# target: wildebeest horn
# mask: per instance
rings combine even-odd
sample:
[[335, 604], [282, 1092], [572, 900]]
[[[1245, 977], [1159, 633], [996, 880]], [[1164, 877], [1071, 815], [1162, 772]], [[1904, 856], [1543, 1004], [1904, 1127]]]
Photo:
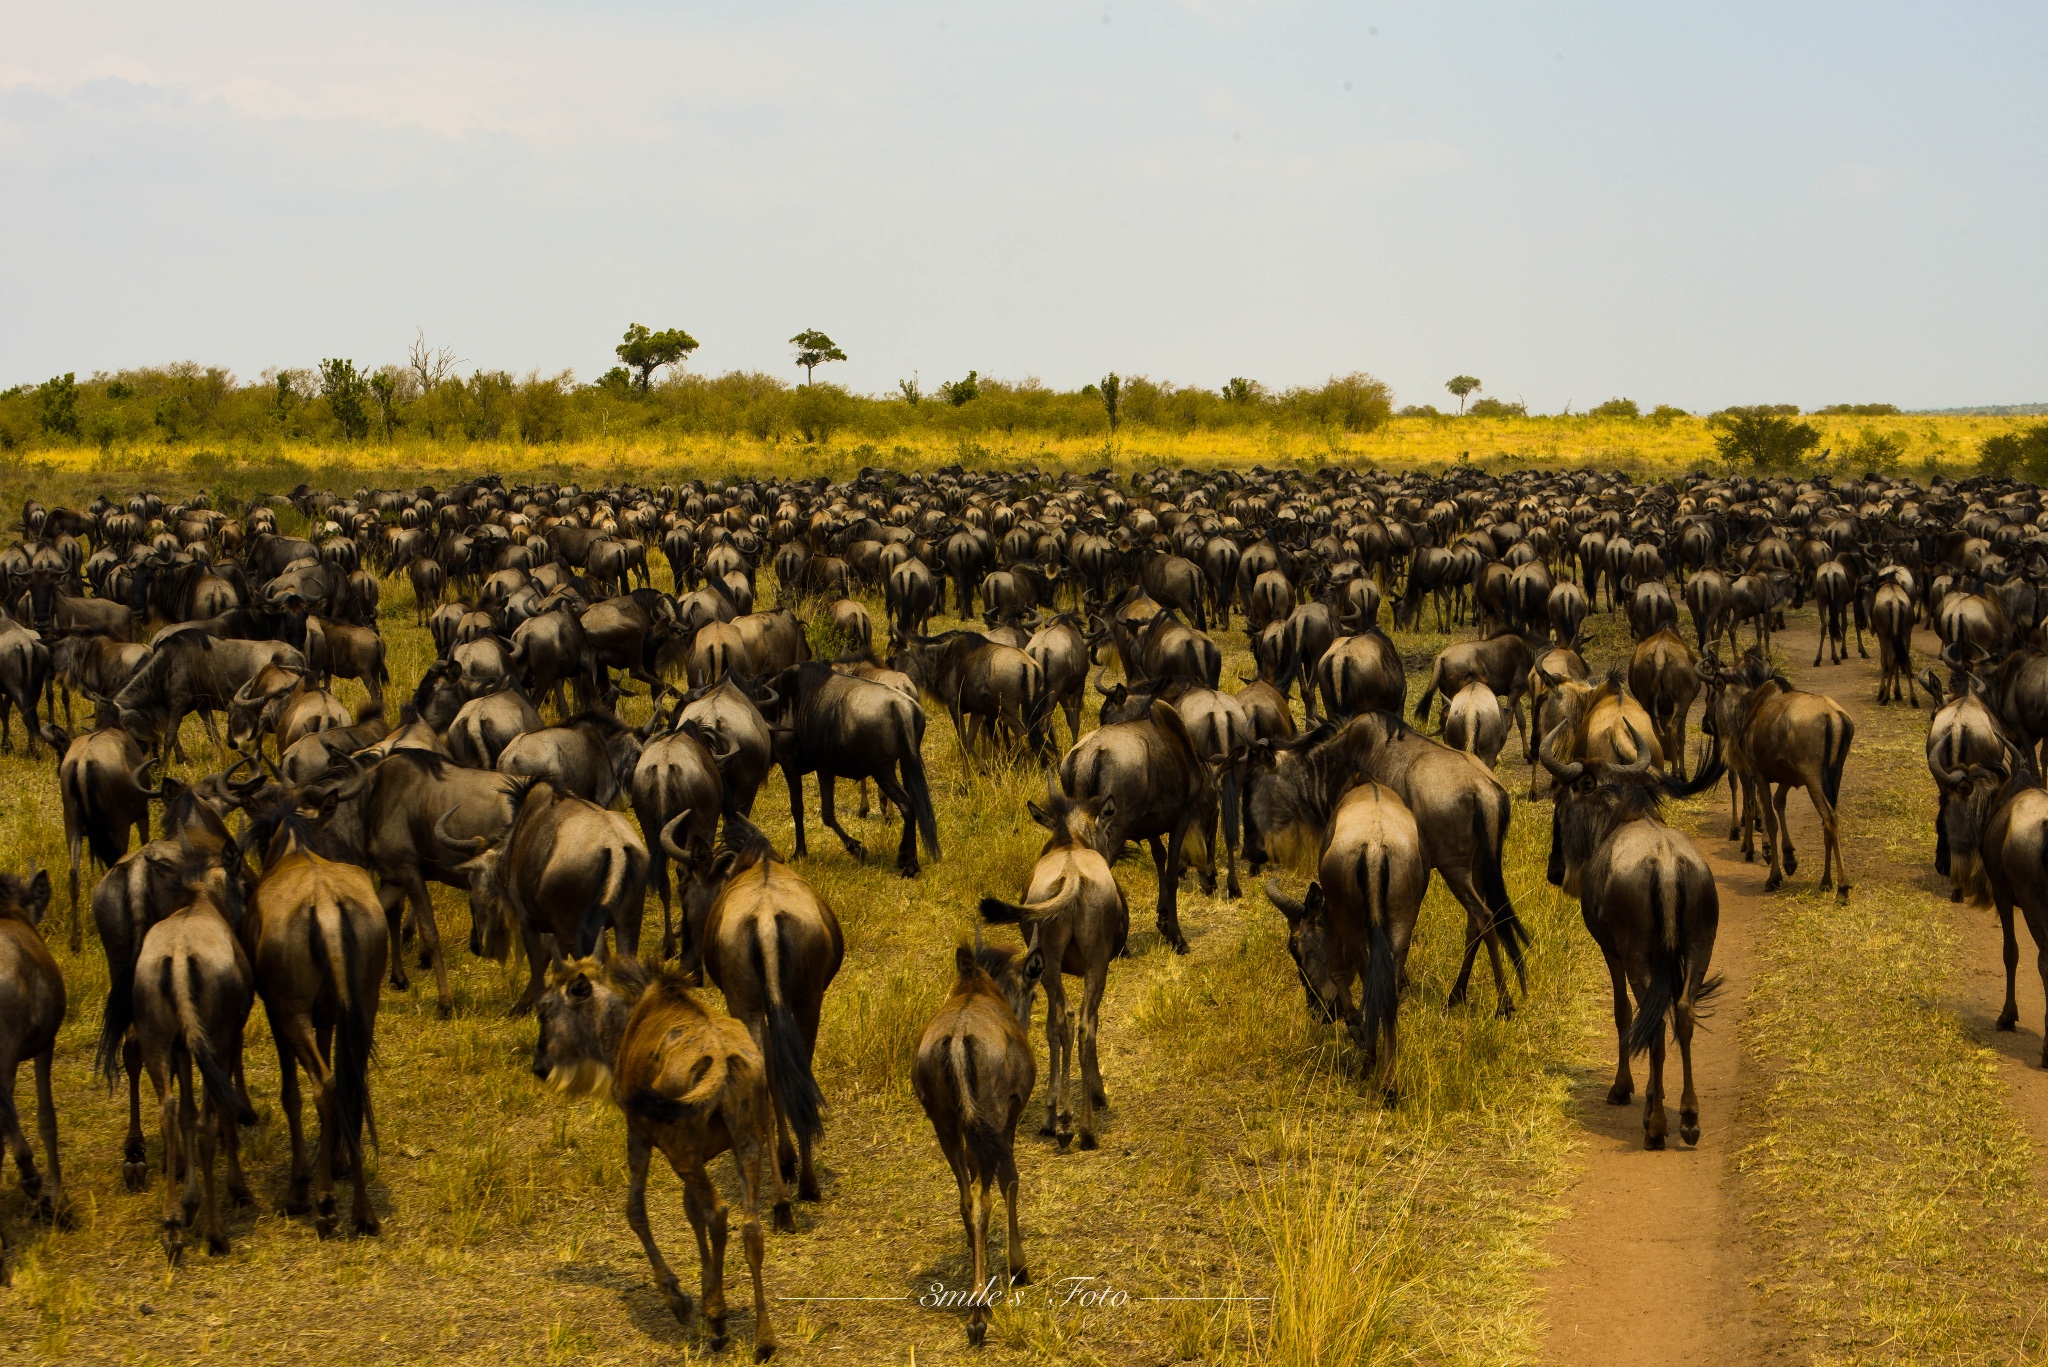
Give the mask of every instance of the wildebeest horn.
[[1555, 752], [1562, 748], [1561, 743], [1568, 730], [1569, 724], [1568, 720], [1558, 723], [1543, 739], [1538, 750], [1538, 759], [1560, 785], [1567, 785], [1576, 781], [1585, 769], [1579, 762], [1567, 762], [1560, 760]]
[[1651, 751], [1636, 732], [1632, 722], [1624, 721], [1623, 726], [1628, 738], [1630, 749], [1634, 752], [1635, 758], [1624, 762], [1619, 768], [1618, 772], [1626, 774], [1639, 774], [1647, 771], [1652, 761]]
[[462, 841], [450, 834], [447, 828], [448, 819], [454, 814], [452, 809], [437, 820], [433, 833], [436, 840], [450, 850], [463, 854], [466, 859], [473, 859], [483, 854], [490, 846], [491, 842], [481, 836]]
[[692, 810], [686, 808], [660, 828], [658, 835], [659, 842], [664, 851], [672, 858], [681, 861], [688, 862], [691, 857], [687, 850], [675, 842], [675, 831], [692, 817]]
[[147, 799], [161, 799], [164, 795], [161, 785], [153, 789], [148, 785], [147, 774], [152, 761], [146, 761], [132, 773], [132, 781], [141, 796]]

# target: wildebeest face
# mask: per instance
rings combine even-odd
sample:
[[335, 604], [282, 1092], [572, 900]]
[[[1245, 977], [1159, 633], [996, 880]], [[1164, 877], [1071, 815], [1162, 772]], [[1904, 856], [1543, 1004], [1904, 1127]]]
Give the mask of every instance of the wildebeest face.
[[1348, 997], [1348, 989], [1338, 970], [1337, 956], [1327, 924], [1323, 891], [1319, 883], [1312, 882], [1303, 898], [1298, 901], [1283, 894], [1276, 880], [1269, 880], [1266, 886], [1268, 899], [1281, 910], [1289, 925], [1288, 951], [1295, 962], [1311, 1014], [1325, 1022], [1334, 1022]]

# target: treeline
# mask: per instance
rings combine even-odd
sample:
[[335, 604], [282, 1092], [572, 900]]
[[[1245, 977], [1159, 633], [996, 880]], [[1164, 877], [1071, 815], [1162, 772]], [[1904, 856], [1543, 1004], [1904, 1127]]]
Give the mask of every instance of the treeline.
[[793, 385], [773, 375], [748, 370], [707, 377], [679, 371], [642, 389], [621, 369], [582, 385], [570, 375], [481, 370], [459, 376], [445, 354], [366, 372], [347, 360], [326, 360], [318, 368], [274, 370], [247, 384], [221, 368], [187, 363], [51, 380], [0, 391], [0, 450], [54, 444], [97, 446], [297, 440], [372, 444], [406, 438], [452, 443], [519, 441], [536, 444], [667, 432], [817, 443], [843, 433], [878, 442], [903, 434], [955, 436], [1026, 432], [1069, 438], [1108, 433], [1113, 423], [1179, 433], [1263, 428], [1352, 433], [1372, 431], [1393, 415], [1391, 390], [1363, 372], [1334, 377], [1322, 385], [1277, 391], [1241, 378], [1217, 391], [1115, 375], [1078, 390], [1057, 390], [1039, 383], [967, 376], [926, 394], [910, 383], [888, 397], [862, 396], [826, 382]]

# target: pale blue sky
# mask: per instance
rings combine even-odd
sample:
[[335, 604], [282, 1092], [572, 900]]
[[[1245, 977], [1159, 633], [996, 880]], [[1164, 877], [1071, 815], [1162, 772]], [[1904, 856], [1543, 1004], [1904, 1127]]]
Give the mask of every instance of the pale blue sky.
[[5, 3], [0, 24], [0, 383], [189, 357], [254, 373], [341, 354], [369, 364], [398, 358], [418, 326], [475, 365], [598, 373], [627, 321], [685, 326], [703, 342], [692, 367], [793, 370], [783, 338], [808, 325], [828, 330], [853, 356], [820, 376], [875, 392], [918, 370], [927, 386], [968, 370], [1073, 385], [1111, 369], [1212, 386], [1237, 373], [1284, 385], [1360, 368], [1390, 380], [1402, 402], [1443, 401], [1442, 380], [1470, 370], [1495, 394], [1550, 411], [1621, 395], [1701, 409], [1733, 402], [1888, 400], [1915, 407], [2048, 400], [2048, 6], [1232, 3], [578, 5]]

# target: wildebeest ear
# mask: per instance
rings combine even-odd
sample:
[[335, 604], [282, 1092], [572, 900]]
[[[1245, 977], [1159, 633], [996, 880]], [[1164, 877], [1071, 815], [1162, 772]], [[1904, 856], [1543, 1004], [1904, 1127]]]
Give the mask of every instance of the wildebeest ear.
[[1302, 904], [1303, 914], [1307, 916], [1314, 916], [1322, 911], [1324, 904], [1324, 892], [1319, 882], [1313, 880], [1308, 887]]
[[579, 973], [570, 983], [567, 989], [567, 995], [574, 1000], [585, 1000], [591, 997], [593, 993], [593, 987], [589, 979], [586, 975]]
[[32, 920], [39, 922], [51, 898], [52, 892], [51, 881], [47, 870], [38, 869], [30, 885], [29, 892], [29, 907]]
[[1105, 795], [1096, 814], [1096, 818], [1099, 824], [1106, 824], [1113, 820], [1116, 812], [1115, 800], [1113, 795]]
[[974, 949], [963, 943], [956, 948], [956, 971], [961, 979], [971, 979], [977, 971], [978, 965]]
[[332, 818], [340, 799], [340, 788], [332, 788], [327, 791], [321, 800], [319, 807], [319, 819], [324, 822]]
[[1027, 813], [1035, 823], [1051, 829], [1051, 818], [1046, 809], [1036, 802], [1027, 800]]
[[1037, 983], [1042, 978], [1044, 963], [1042, 952], [1034, 947], [1027, 956], [1022, 969], [1023, 976], [1027, 983]]
[[552, 933], [543, 933], [539, 942], [549, 957], [549, 971], [551, 975], [559, 972], [564, 966], [564, 961], [560, 951], [559, 942]]

